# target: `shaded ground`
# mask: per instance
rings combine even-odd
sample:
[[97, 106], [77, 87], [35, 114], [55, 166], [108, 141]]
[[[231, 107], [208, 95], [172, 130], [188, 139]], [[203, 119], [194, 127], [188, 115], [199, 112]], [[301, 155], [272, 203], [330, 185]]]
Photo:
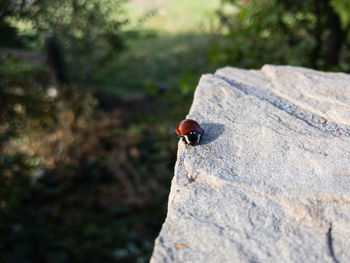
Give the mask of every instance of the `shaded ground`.
[[188, 34], [164, 35], [160, 35], [136, 41], [130, 44], [130, 50], [124, 53], [119, 60], [112, 64], [108, 71], [102, 76], [99, 75], [93, 90], [98, 91], [102, 91], [110, 95], [126, 95], [145, 93], [152, 95], [156, 94], [158, 90], [175, 89], [183, 94], [188, 94], [192, 92], [198, 81], [201, 74], [210, 72], [215, 69], [211, 66], [208, 57], [208, 51], [211, 45], [214, 35], [193, 34], [187, 33]]

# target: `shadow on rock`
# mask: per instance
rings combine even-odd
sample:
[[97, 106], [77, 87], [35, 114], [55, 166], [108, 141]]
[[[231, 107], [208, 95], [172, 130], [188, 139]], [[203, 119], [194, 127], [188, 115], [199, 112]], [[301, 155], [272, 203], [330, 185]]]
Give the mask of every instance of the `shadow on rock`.
[[204, 130], [204, 134], [200, 143], [201, 145], [205, 145], [214, 141], [221, 135], [222, 135], [225, 129], [225, 127], [223, 124], [217, 123], [204, 123], [200, 125]]

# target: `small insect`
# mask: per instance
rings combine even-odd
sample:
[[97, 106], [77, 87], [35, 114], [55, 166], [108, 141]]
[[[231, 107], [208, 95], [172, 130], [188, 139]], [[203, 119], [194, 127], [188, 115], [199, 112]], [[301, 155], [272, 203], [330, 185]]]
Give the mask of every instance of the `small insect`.
[[186, 145], [190, 145], [192, 146], [199, 143], [203, 134], [204, 134], [204, 131], [196, 121], [190, 119], [186, 119], [179, 122], [174, 132], [176, 133], [179, 138], [182, 138]]

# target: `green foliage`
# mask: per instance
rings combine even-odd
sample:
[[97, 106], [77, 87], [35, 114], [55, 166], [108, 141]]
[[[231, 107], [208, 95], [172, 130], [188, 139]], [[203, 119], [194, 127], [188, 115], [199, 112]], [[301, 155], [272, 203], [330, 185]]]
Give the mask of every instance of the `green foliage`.
[[30, 119], [34, 118], [39, 122], [42, 127], [46, 126], [50, 123], [55, 121], [52, 112], [56, 109], [47, 98], [46, 93], [48, 82], [48, 75], [45, 69], [32, 66], [13, 59], [0, 60], [0, 102], [1, 106], [0, 117], [0, 133], [1, 131], [0, 143], [1, 143], [15, 136], [21, 136], [21, 130], [25, 127], [32, 125]]
[[284, 1], [280, 0], [268, 1], [257, 1], [223, 0], [221, 8], [218, 12], [222, 31], [227, 38], [213, 49], [210, 55], [213, 61], [224, 61], [232, 65], [248, 68], [257, 68], [267, 63], [274, 64], [284, 64], [297, 65], [328, 70], [338, 70], [349, 71], [350, 67], [341, 62], [350, 55], [349, 46], [345, 44], [350, 42], [348, 32], [349, 28], [348, 21], [343, 8], [348, 5], [346, 0], [328, 1]]
[[30, 34], [42, 37], [53, 36], [58, 38], [62, 44], [65, 56], [69, 66], [70, 79], [81, 82], [89, 83], [90, 79], [94, 72], [99, 71], [118, 55], [124, 47], [124, 42], [121, 27], [127, 22], [122, 17], [122, 5], [125, 0], [60, 0], [47, 1], [43, 0], [28, 1], [22, 0], [15, 1], [9, 0], [1, 0], [1, 4], [7, 7], [8, 12], [0, 13], [0, 24], [6, 24], [7, 28], [0, 32], [2, 34], [9, 30], [14, 30], [13, 35], [17, 34], [17, 39], [23, 39], [19, 33], [21, 23], [26, 23], [31, 26], [31, 30]]
[[14, 1], [4, 0], [0, 0], [0, 33], [1, 37], [0, 42], [0, 46], [9, 46], [18, 47], [22, 45], [22, 43], [18, 36], [17, 28], [11, 25], [6, 19], [11, 16], [15, 16], [15, 12], [16, 2]]
[[[166, 211], [166, 200], [174, 161], [175, 137], [169, 138], [169, 127], [175, 125], [168, 119], [169, 113], [163, 109], [169, 100], [157, 101], [157, 106], [151, 109], [148, 105], [156, 105], [155, 101], [150, 101], [144, 105], [138, 102], [118, 103], [119, 108], [109, 114], [96, 109], [96, 100], [89, 94], [73, 87], [61, 87], [70, 96], [47, 97], [47, 72], [39, 68], [28, 65], [16, 60], [3, 60], [0, 67], [2, 104], [0, 131], [1, 139], [0, 172], [0, 262], [109, 262], [147, 262], [153, 247], [153, 242], [159, 230]], [[13, 94], [17, 95], [13, 99], [9, 100]]]

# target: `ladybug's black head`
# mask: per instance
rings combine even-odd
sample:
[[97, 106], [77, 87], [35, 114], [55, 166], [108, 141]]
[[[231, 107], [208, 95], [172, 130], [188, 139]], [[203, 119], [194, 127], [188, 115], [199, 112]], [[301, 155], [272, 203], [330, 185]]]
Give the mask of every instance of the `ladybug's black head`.
[[201, 136], [201, 134], [197, 132], [193, 131], [192, 131], [188, 133], [183, 136], [183, 140], [187, 145], [191, 145], [192, 146], [200, 142]]

